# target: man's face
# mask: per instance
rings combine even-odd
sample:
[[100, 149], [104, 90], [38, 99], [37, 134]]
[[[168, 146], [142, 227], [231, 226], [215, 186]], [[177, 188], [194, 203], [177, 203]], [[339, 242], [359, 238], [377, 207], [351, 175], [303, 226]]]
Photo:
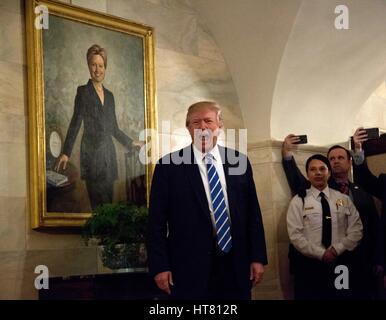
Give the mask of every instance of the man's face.
[[307, 175], [310, 182], [314, 187], [321, 191], [322, 190], [327, 186], [328, 178], [329, 180], [330, 174], [329, 169], [325, 163], [319, 160], [315, 159], [313, 159], [309, 164], [308, 170], [307, 171]]
[[347, 154], [345, 150], [340, 148], [336, 148], [331, 151], [328, 155], [328, 159], [330, 163], [332, 169], [332, 173], [333, 175], [340, 174], [348, 174], [350, 170], [351, 166], [351, 159], [349, 159]]
[[217, 137], [219, 134], [219, 130], [222, 126], [217, 116], [216, 112], [209, 109], [204, 108], [191, 114], [188, 120], [188, 125], [187, 127], [193, 142], [198, 149], [204, 153], [209, 151], [216, 145], [217, 141]]

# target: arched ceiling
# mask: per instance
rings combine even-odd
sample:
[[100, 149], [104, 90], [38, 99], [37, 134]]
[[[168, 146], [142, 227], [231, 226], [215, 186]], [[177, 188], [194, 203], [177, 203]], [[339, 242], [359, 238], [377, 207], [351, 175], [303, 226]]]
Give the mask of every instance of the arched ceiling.
[[349, 8], [349, 30], [337, 30], [334, 26], [336, 15], [333, 11], [342, 1], [330, 0], [194, 0], [190, 2], [205, 20], [218, 44], [229, 66], [238, 94], [245, 125], [248, 130], [248, 142], [270, 139], [282, 139], [290, 132], [309, 135], [310, 144], [323, 145], [345, 141], [352, 132], [356, 115], [363, 104], [385, 78], [386, 66], [386, 0], [348, 0], [343, 3]]
[[192, 4], [208, 26], [223, 54], [230, 70], [237, 91], [245, 125], [248, 130], [248, 142], [270, 139], [271, 108], [276, 79], [283, 52], [295, 18], [302, 0], [190, 0]]
[[380, 0], [364, 1], [344, 1], [349, 10], [349, 30], [337, 30], [334, 26], [335, 17], [334, 10], [337, 1], [303, 1], [286, 47], [277, 76], [276, 87], [273, 99], [271, 119], [271, 134], [273, 138], [281, 139], [289, 132], [307, 133], [312, 144], [329, 144], [347, 141], [354, 130], [355, 118], [364, 103], [385, 78], [386, 68], [386, 1]]

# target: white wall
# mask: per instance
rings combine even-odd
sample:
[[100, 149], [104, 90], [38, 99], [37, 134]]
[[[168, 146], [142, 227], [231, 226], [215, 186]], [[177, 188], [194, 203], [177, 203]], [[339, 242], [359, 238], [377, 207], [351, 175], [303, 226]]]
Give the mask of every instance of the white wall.
[[334, 26], [334, 8], [342, 1], [303, 1], [284, 53], [278, 75], [272, 104], [271, 133], [272, 138], [281, 139], [289, 132], [307, 133], [312, 144], [322, 145], [333, 144], [348, 140], [349, 136], [354, 132], [357, 123], [356, 116], [365, 102], [385, 79], [386, 69], [386, 2], [381, 0], [363, 1], [359, 0], [345, 1], [349, 11], [349, 30], [337, 30]]
[[272, 102], [277, 75], [284, 50], [301, 2], [300, 0], [191, 0], [192, 4], [204, 19], [223, 53], [228, 65], [238, 93], [240, 104], [245, 125], [248, 130], [248, 142], [256, 142], [271, 138], [271, 112]]
[[[226, 0], [191, 0], [195, 7], [207, 22], [228, 64], [238, 92], [240, 105], [248, 132], [249, 143], [269, 139], [281, 140], [290, 132], [309, 134], [310, 144], [325, 145], [346, 141], [356, 125], [355, 118], [361, 107], [379, 85], [385, 80], [386, 64], [386, 21], [385, 17], [386, 2], [382, 0], [348, 0], [343, 2], [338, 0], [244, 0], [238, 1]], [[349, 30], [335, 30], [334, 23], [337, 14], [334, 13], [335, 7], [344, 3], [349, 9]]]

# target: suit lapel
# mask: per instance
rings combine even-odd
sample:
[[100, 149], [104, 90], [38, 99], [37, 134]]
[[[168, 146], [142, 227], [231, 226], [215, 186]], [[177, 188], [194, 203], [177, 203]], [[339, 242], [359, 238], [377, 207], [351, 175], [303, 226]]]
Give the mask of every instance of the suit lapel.
[[353, 183], [351, 182], [349, 182], [349, 189], [351, 193], [352, 196], [351, 199], [352, 200], [360, 215], [363, 214], [363, 210], [361, 210], [362, 206], [362, 201], [361, 201], [363, 197], [359, 194], [359, 187]]
[[190, 156], [185, 158], [191, 162], [186, 163], [184, 161], [184, 167], [188, 178], [191, 184], [192, 189], [202, 209], [201, 210], [210, 223], [211, 222], [210, 217], [210, 213], [208, 205], [208, 202], [198, 165], [195, 162], [194, 154], [192, 148], [192, 144], [190, 146], [181, 150], [180, 156], [182, 157], [184, 152], [190, 152]]

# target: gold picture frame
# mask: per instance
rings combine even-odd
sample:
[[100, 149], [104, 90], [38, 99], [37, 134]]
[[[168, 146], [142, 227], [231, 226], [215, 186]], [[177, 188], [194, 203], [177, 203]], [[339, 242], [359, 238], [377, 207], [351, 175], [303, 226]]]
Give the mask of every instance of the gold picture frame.
[[[113, 94], [112, 101], [119, 129], [133, 140], [140, 140], [139, 135], [142, 130], [152, 129], [156, 130], [157, 118], [155, 102], [154, 45], [153, 28], [116, 17], [67, 4], [50, 0], [26, 0], [26, 26], [28, 82], [29, 178], [29, 206], [32, 228], [59, 227], [80, 227], [91, 215], [92, 210], [89, 202], [84, 200], [88, 194], [81, 174], [84, 164], [80, 164], [82, 136], [85, 130], [83, 122], [78, 132], [68, 167], [73, 169], [70, 178], [63, 170], [64, 182], [56, 184], [58, 157], [62, 152], [70, 122], [75, 113], [74, 99], [78, 96], [77, 89], [92, 84], [91, 80], [86, 84], [90, 75], [86, 58], [87, 49], [95, 43], [107, 50], [106, 75], [103, 83], [106, 100], [108, 92]], [[135, 199], [144, 198], [147, 205], [149, 195], [151, 176], [154, 169], [154, 165], [138, 164], [138, 151], [125, 153], [117, 140], [110, 138], [115, 152], [118, 177], [114, 182], [114, 202], [134, 194]], [[128, 190], [136, 178], [135, 185], [139, 190]], [[129, 176], [127, 169], [138, 172]], [[55, 178], [51, 180], [51, 173]]]

